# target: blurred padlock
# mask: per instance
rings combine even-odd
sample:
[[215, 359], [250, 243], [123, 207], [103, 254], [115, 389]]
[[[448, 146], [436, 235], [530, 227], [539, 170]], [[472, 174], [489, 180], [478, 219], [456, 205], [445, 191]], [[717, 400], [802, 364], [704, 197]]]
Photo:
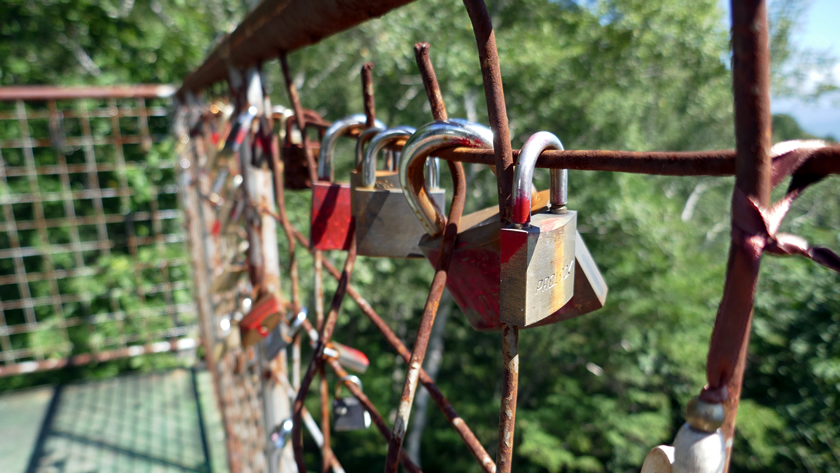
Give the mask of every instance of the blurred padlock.
[[298, 333], [307, 317], [307, 310], [304, 306], [290, 321], [277, 324], [275, 328], [271, 331], [266, 339], [266, 355], [269, 360], [273, 359], [284, 349], [293, 342], [295, 335]]
[[[334, 122], [326, 132], [322, 141], [319, 154], [318, 171], [318, 182], [313, 184], [310, 237], [312, 248], [320, 250], [348, 250], [350, 242], [349, 233], [353, 223], [351, 203], [351, 189], [349, 184], [333, 182], [333, 156], [338, 139], [342, 136], [352, 131], [357, 131], [363, 128], [366, 122], [366, 117], [362, 114], [356, 114]], [[385, 128], [383, 124], [377, 120], [376, 127]]]
[[363, 391], [361, 379], [353, 375], [349, 375], [341, 378], [336, 384], [335, 397], [333, 402], [334, 424], [335, 431], [346, 431], [367, 429], [371, 423], [371, 419], [370, 415], [356, 396], [341, 397], [341, 389], [345, 381], [350, 381], [357, 385]]
[[266, 294], [255, 303], [239, 324], [242, 346], [246, 348], [256, 344], [265, 339], [281, 320], [284, 314], [284, 309], [278, 297], [273, 294]]
[[566, 170], [554, 169], [550, 170], [550, 206], [547, 211], [531, 215], [531, 190], [535, 165], [538, 157], [546, 149], [563, 149], [561, 142], [555, 135], [547, 132], [538, 132], [531, 136], [522, 147], [514, 179], [512, 224], [501, 229], [500, 239], [501, 269], [500, 301], [501, 305], [501, 321], [521, 326], [528, 326], [543, 320], [564, 306], [572, 298], [574, 286], [575, 237], [577, 213], [566, 209], [568, 174]]
[[320, 141], [324, 136], [324, 130], [330, 126], [330, 122], [325, 122], [321, 116], [312, 110], [303, 109], [304, 121], [304, 130], [297, 130], [296, 125], [296, 115], [291, 115], [284, 118], [283, 128], [284, 132], [281, 151], [284, 167], [284, 188], [288, 190], [304, 190], [312, 187], [308, 161], [302, 143], [302, 135], [311, 127], [317, 128], [319, 132], [319, 140], [309, 140], [309, 147], [316, 165], [319, 157]]
[[[479, 331], [501, 330], [502, 324], [500, 313], [500, 222], [496, 206], [462, 216], [450, 264], [446, 286], [465, 315], [472, 328]], [[459, 120], [449, 120], [430, 123], [418, 129], [403, 149], [400, 165], [400, 179], [407, 199], [428, 233], [420, 242], [420, 248], [434, 268], [440, 253], [441, 238], [446, 220], [439, 208], [430, 201], [423, 185], [421, 167], [412, 164], [413, 160], [424, 159], [438, 149], [458, 146], [492, 148], [492, 131], [483, 126]], [[574, 295], [566, 305], [532, 327], [548, 324], [575, 317], [603, 307], [608, 289], [580, 235], [575, 235]], [[548, 192], [542, 191], [531, 202], [531, 212], [541, 211], [548, 203]]]
[[[406, 141], [415, 131], [413, 127], [402, 126], [386, 130], [376, 135], [370, 143], [361, 161], [361, 169], [356, 180], [351, 178], [354, 215], [356, 224], [357, 248], [358, 255], [398, 258], [419, 258], [423, 256], [417, 244], [425, 233], [423, 227], [417, 220], [404, 196], [400, 185], [398, 172], [389, 170], [377, 170], [377, 155], [389, 147]], [[428, 176], [427, 183], [432, 199], [440, 208], [444, 208], [445, 190], [439, 187], [438, 178], [439, 163], [437, 158], [429, 158], [426, 163]]]
[[344, 368], [361, 374], [365, 373], [369, 366], [369, 358], [361, 351], [334, 341], [332, 341], [324, 350], [324, 356], [336, 359]]

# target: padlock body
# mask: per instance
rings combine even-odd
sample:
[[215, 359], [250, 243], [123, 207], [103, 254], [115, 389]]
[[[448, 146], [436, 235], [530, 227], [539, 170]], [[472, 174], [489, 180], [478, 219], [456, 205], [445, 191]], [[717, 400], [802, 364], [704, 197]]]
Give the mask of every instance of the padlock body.
[[[501, 330], [499, 296], [500, 258], [498, 209], [491, 208], [462, 217], [459, 227], [465, 229], [459, 232], [451, 259], [447, 278], [446, 287], [474, 330], [481, 331]], [[420, 248], [432, 266], [436, 267], [440, 253], [441, 237], [431, 238], [427, 236], [421, 240]]]
[[[421, 239], [426, 232], [409, 205], [402, 191], [397, 171], [383, 171], [376, 172], [376, 180], [373, 188], [360, 187], [360, 182], [353, 187], [353, 206], [356, 226], [357, 250], [359, 255], [394, 258], [422, 258], [423, 254], [418, 246]], [[431, 198], [440, 209], [445, 210], [445, 189], [434, 189], [429, 192]], [[355, 180], [351, 178], [351, 185]]]
[[[309, 166], [305, 150], [301, 144], [284, 144], [281, 151], [284, 167], [284, 188], [287, 190], [304, 190], [312, 187], [310, 176]], [[309, 143], [309, 147], [315, 162], [316, 168], [320, 149], [320, 142], [314, 141]]]
[[333, 400], [334, 426], [334, 430], [339, 431], [347, 431], [367, 429], [370, 425], [370, 416], [361, 403], [355, 396], [350, 396]]
[[[500, 314], [500, 226], [497, 208], [490, 208], [464, 216], [459, 225], [461, 230], [456, 241], [448, 274], [446, 286], [456, 303], [464, 314], [472, 328], [478, 331], [497, 331], [502, 329]], [[575, 232], [574, 295], [564, 306], [541, 321], [523, 328], [541, 326], [566, 320], [597, 310], [604, 306], [607, 294], [607, 287], [592, 257], [578, 232]], [[431, 238], [425, 236], [421, 242], [420, 247], [430, 264], [435, 267], [440, 253], [441, 237]], [[548, 201], [548, 191], [543, 191], [540, 198], [531, 211], [536, 211]]]
[[512, 225], [501, 229], [500, 238], [501, 264], [500, 321], [524, 327], [539, 322], [563, 307], [572, 298], [574, 286], [576, 211], [568, 211], [559, 214], [544, 212], [532, 216], [530, 224], [521, 228]]
[[311, 231], [310, 235], [312, 248], [319, 250], [349, 250], [350, 242], [350, 232], [354, 224], [351, 205], [351, 189], [349, 184], [324, 182], [317, 182], [313, 185], [311, 215]]
[[551, 324], [566, 320], [601, 309], [605, 304], [608, 288], [592, 256], [579, 232], [575, 232], [575, 248], [574, 295], [562, 308], [543, 320], [532, 325], [533, 327]]

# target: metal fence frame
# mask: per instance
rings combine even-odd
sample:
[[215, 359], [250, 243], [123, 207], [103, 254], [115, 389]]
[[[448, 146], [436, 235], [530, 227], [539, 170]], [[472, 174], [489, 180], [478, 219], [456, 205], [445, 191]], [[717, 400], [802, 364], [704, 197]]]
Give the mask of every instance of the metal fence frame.
[[[722, 431], [727, 441], [727, 470], [746, 356], [757, 274], [762, 253], [798, 254], [840, 270], [836, 254], [794, 244], [775, 234], [774, 218], [782, 219], [785, 210], [770, 206], [769, 191], [787, 176], [794, 176], [786, 201], [794, 199], [807, 185], [828, 175], [840, 173], [840, 146], [796, 150], [776, 156], [770, 154], [769, 55], [766, 0], [732, 1], [733, 82], [735, 95], [736, 149], [706, 152], [546, 151], [537, 160], [537, 167], [685, 176], [712, 175], [736, 175], [732, 213], [733, 237], [723, 298], [715, 325], [708, 360], [708, 386], [701, 391], [699, 400], [724, 406], [725, 418]], [[226, 80], [239, 110], [256, 103], [244, 99], [246, 86], [241, 81], [241, 73], [279, 56], [299, 128], [303, 130], [302, 109], [290, 77], [285, 55], [410, 2], [403, 0], [281, 2], [264, 0], [229, 36], [219, 43], [202, 66], [185, 78], [178, 94], [185, 115], [193, 114], [186, 127], [192, 129], [208, 108], [196, 97], [215, 84]], [[389, 445], [385, 471], [394, 473], [400, 460], [407, 471], [420, 471], [400, 450], [418, 380], [425, 384], [484, 471], [510, 472], [518, 385], [518, 326], [505, 325], [502, 335], [503, 386], [497, 464], [492, 462], [480, 446], [471, 442], [468, 428], [429, 379], [423, 380], [422, 370], [408, 370], [397, 421], [391, 431], [365, 396], [351, 383], [346, 384], [370, 412]], [[463, 162], [495, 165], [498, 182], [499, 208], [501, 222], [510, 222], [514, 164], [518, 151], [511, 148], [500, 69], [491, 20], [483, 0], [463, 0], [474, 29], [491, 125], [495, 135], [494, 150], [459, 148], [439, 151], [438, 156], [448, 161], [454, 172]], [[310, 385], [327, 364], [342, 376], [342, 367], [323, 354], [335, 329], [336, 316], [345, 293], [350, 295], [410, 366], [422, 366], [425, 348], [434, 320], [448, 265], [440, 262], [412, 352], [408, 351], [372, 309], [349, 284], [355, 253], [353, 244], [341, 273], [314, 251], [317, 281], [321, 264], [340, 282], [328, 314], [318, 311], [318, 340], [308, 370], [300, 385], [294, 405], [295, 429], [293, 440], [297, 470], [305, 470], [300, 439], [302, 406]], [[428, 45], [419, 44], [414, 47], [435, 120], [447, 118], [428, 56]], [[277, 217], [282, 223], [291, 245], [290, 260], [294, 261], [294, 241], [308, 247], [310, 243], [286, 221], [279, 192]], [[323, 469], [336, 463], [327, 441], [322, 448]], [[441, 255], [454, 243], [454, 233], [442, 238]], [[321, 424], [326, 434], [329, 427], [328, 410]], [[292, 293], [291, 308], [297, 307], [299, 295]], [[261, 280], [251, 277], [252, 286], [259, 289]], [[457, 225], [459, 211], [449, 220]], [[368, 123], [373, 122], [372, 110], [368, 109]], [[235, 472], [244, 466], [231, 464]], [[203, 251], [213, 252], [208, 242]], [[202, 319], [217, 321], [212, 314]], [[308, 150], [305, 134], [303, 148]]]
[[[149, 149], [166, 139], [173, 86], [138, 85], [110, 87], [59, 87], [37, 86], [0, 88], [0, 209], [0, 291], [0, 376], [4, 376], [165, 351], [195, 348], [196, 315], [194, 304], [183, 296], [190, 294], [189, 259], [177, 256], [139, 264], [138, 255], [149, 246], [163, 252], [168, 246], [181, 245], [184, 238], [177, 199], [176, 160], [166, 159], [150, 164], [147, 159]], [[108, 255], [128, 257], [134, 266], [132, 282], [142, 309], [124, 307], [120, 302], [121, 293], [117, 287], [88, 291], [86, 281], [103, 273], [97, 259]], [[130, 174], [169, 173], [148, 187], [149, 194], [137, 199]], [[103, 338], [89, 344], [91, 352], [72, 340], [83, 335]], [[135, 334], [125, 328], [139, 323]], [[160, 327], [145, 333], [151, 322]], [[103, 332], [104, 324], [114, 325]], [[39, 343], [42, 338], [54, 343]]]

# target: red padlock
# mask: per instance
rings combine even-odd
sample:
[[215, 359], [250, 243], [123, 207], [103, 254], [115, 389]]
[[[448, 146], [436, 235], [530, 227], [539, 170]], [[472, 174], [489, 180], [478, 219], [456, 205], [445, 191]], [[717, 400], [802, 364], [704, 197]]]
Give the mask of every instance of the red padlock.
[[276, 295], [272, 294], [267, 294], [254, 304], [250, 311], [239, 323], [241, 342], [243, 347], [254, 345], [266, 338], [282, 319], [285, 311], [282, 304]]
[[[480, 331], [500, 330], [502, 326], [500, 315], [500, 235], [501, 227], [497, 206], [469, 214], [461, 218], [448, 274], [446, 286], [474, 329]], [[407, 199], [425, 227], [427, 233], [419, 247], [434, 268], [438, 260], [445, 218], [440, 210], [429, 198], [428, 192], [417, 192], [424, 187], [416, 184], [423, 181], [422, 166], [413, 165], [411, 176], [407, 173], [412, 161], [422, 160], [439, 149], [459, 146], [479, 148], [492, 148], [493, 132], [485, 127], [460, 120], [447, 120], [428, 124], [418, 129], [403, 148], [400, 166], [400, 179]], [[607, 292], [607, 287], [580, 235], [576, 234], [575, 249], [574, 296], [567, 304], [546, 318], [526, 328], [562, 321], [603, 307]], [[548, 192], [543, 191], [532, 202], [531, 211], [538, 211], [548, 204]]]
[[[319, 250], [348, 250], [350, 241], [349, 233], [354, 223], [351, 202], [351, 188], [349, 183], [333, 183], [333, 155], [338, 138], [353, 131], [361, 130], [365, 126], [366, 118], [364, 114], [356, 114], [336, 121], [325, 133], [320, 148], [318, 164], [318, 181], [313, 185], [310, 235], [312, 248]], [[377, 120], [375, 126], [383, 129], [387, 126]]]

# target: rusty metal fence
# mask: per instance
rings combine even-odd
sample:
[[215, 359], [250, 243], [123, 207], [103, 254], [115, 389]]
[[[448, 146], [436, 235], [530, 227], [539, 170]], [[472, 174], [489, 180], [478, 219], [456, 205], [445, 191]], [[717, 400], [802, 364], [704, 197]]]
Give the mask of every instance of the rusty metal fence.
[[[421, 367], [447, 276], [464, 201], [462, 162], [496, 166], [500, 222], [511, 223], [514, 163], [521, 150], [512, 150], [494, 32], [483, 0], [463, 0], [475, 32], [478, 54], [476, 70], [482, 72], [494, 147], [453, 147], [434, 150], [450, 167], [456, 191], [440, 244], [440, 257], [413, 349], [409, 350], [351, 284], [356, 251], [354, 230], [349, 231], [346, 259], [341, 269], [335, 267], [287, 220], [283, 191], [288, 182], [279, 154], [277, 128], [293, 113], [298, 130], [325, 125], [302, 108], [285, 55], [407, 3], [403, 0], [355, 2], [285, 2], [265, 0], [220, 44], [197, 71], [185, 78], [178, 95], [176, 134], [184, 173], [185, 202], [206, 357], [215, 374], [221, 393], [232, 471], [305, 471], [302, 438], [304, 424], [314, 432], [303, 404], [311, 388], [320, 392], [322, 410], [320, 432], [321, 471], [342, 469], [329, 444], [329, 395], [325, 387], [324, 369], [331, 368], [366, 409], [388, 446], [386, 472], [396, 472], [401, 462], [405, 471], [421, 471], [401, 449], [418, 383], [422, 383], [483, 471], [511, 472], [518, 383], [518, 325], [502, 324], [502, 388], [497, 455], [495, 463]], [[775, 232], [791, 203], [808, 185], [840, 170], [840, 148], [823, 146], [772, 152], [770, 144], [769, 61], [766, 2], [761, 0], [732, 1], [736, 149], [706, 152], [543, 151], [537, 160], [536, 167], [683, 176], [736, 175], [732, 212], [732, 243], [726, 281], [708, 356], [707, 385], [689, 407], [686, 419], [698, 436], [721, 440], [720, 471], [728, 468], [761, 253], [801, 255], [840, 272], [840, 258], [831, 251]], [[336, 315], [348, 294], [409, 367], [394, 425], [390, 427], [362, 391], [346, 378], [347, 372], [333, 352], [332, 334], [340, 334]], [[300, 334], [290, 343], [290, 355], [282, 349], [274, 360], [262, 338], [272, 331], [249, 319], [249, 311], [279, 317], [279, 326], [292, 325], [302, 305], [297, 283], [296, 244], [313, 255], [315, 278], [315, 324], [304, 325], [314, 349], [304, 376], [300, 372]], [[260, 77], [260, 63], [280, 57], [292, 111], [270, 109]], [[448, 119], [429, 56], [429, 44], [418, 43], [414, 51], [435, 121]], [[311, 184], [316, 182], [314, 148], [302, 132], [298, 158]], [[375, 123], [369, 69], [362, 72], [367, 127]], [[339, 282], [328, 308], [323, 307], [323, 287], [319, 283], [323, 269]], [[291, 415], [291, 443], [277, 442], [270, 432], [286, 425], [282, 420]], [[771, 205], [770, 190], [792, 175], [786, 197]], [[292, 287], [287, 297], [280, 292], [280, 260]], [[288, 240], [289, 255], [277, 255], [278, 229]], [[214, 92], [213, 85], [228, 81], [229, 97]], [[272, 309], [255, 310], [272, 300]]]
[[183, 250], [184, 236], [177, 196], [176, 161], [170, 151], [168, 114], [174, 89], [168, 85], [88, 88], [26, 87], [0, 87], [0, 376], [16, 374], [156, 352], [194, 348], [197, 322], [191, 290], [189, 261]]

